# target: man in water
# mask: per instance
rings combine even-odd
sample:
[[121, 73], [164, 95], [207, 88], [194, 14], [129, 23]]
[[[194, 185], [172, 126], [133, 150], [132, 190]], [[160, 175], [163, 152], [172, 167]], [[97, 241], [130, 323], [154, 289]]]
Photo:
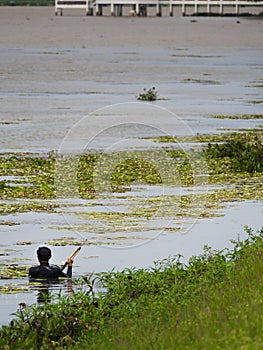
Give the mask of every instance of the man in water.
[[29, 278], [32, 279], [39, 279], [37, 278], [46, 279], [56, 279], [60, 277], [69, 278], [73, 277], [72, 276], [72, 269], [73, 261], [70, 257], [67, 261], [68, 266], [66, 274], [65, 274], [59, 266], [49, 264], [49, 261], [51, 257], [52, 256], [51, 251], [48, 247], [40, 247], [37, 251], [37, 255], [40, 265], [32, 267], [30, 267], [29, 272]]

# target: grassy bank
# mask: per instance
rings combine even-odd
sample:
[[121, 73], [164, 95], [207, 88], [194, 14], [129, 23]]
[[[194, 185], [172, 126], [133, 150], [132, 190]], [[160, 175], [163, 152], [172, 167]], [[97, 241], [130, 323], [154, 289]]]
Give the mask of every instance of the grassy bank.
[[[1, 329], [0, 338], [0, 349], [7, 349], [112, 349], [262, 349], [263, 301], [262, 297], [263, 287], [262, 273], [263, 269], [263, 229], [255, 235], [248, 230], [249, 238], [243, 242], [235, 242], [233, 250], [213, 251], [210, 247], [206, 247], [202, 256], [192, 257], [187, 265], [181, 263], [179, 256], [155, 263], [153, 267], [147, 270], [139, 269], [103, 273], [97, 276], [84, 277], [83, 282], [90, 286], [90, 291], [69, 297], [62, 297], [55, 303], [22, 308], [18, 312], [18, 319]], [[93, 294], [94, 281], [100, 284], [107, 293]]]

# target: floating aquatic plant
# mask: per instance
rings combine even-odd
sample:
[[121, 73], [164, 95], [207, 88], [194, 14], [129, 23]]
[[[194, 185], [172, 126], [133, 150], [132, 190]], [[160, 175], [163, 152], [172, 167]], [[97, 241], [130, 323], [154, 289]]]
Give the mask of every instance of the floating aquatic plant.
[[216, 165], [216, 162], [221, 161], [221, 171], [228, 172], [229, 170], [234, 172], [243, 173], [245, 172], [250, 173], [263, 172], [263, 145], [261, 141], [258, 136], [251, 137], [250, 135], [243, 134], [245, 135], [237, 135], [232, 139], [224, 143], [220, 144], [211, 144], [209, 143], [207, 148], [205, 149], [205, 153], [208, 160], [212, 161], [213, 160], [211, 169], [214, 171], [220, 171], [218, 165]]
[[[0, 286], [0, 295], [1, 293], [8, 294], [14, 294], [21, 293], [30, 292], [30, 289], [28, 288], [29, 287], [24, 285], [12, 284], [9, 283], [2, 286]], [[18, 278], [16, 277], [11, 277], [14, 278]]]
[[62, 238], [57, 238], [50, 241], [46, 241], [45, 244], [55, 246], [65, 246], [70, 245], [79, 246], [83, 244], [83, 242], [79, 241], [76, 240], [75, 237], [60, 237]]
[[137, 100], [144, 101], [156, 101], [157, 99], [157, 95], [158, 95], [157, 91], [155, 87], [153, 87], [149, 89], [144, 88], [142, 94], [141, 92], [137, 98]]
[[256, 119], [263, 119], [263, 114], [243, 114], [239, 115], [217, 115], [213, 116], [213, 118], [220, 119], [239, 119], [243, 120]]
[[204, 79], [194, 78], [186, 78], [182, 81], [189, 83], [195, 83], [211, 85], [220, 85], [221, 83], [217, 81], [213, 80]]
[[19, 241], [15, 243], [17, 244], [15, 245], [32, 245], [36, 243], [37, 242], [29, 241]]
[[0, 265], [0, 279], [9, 279], [14, 278], [27, 277], [28, 275], [28, 266], [23, 266], [15, 264], [11, 264], [13, 265]]

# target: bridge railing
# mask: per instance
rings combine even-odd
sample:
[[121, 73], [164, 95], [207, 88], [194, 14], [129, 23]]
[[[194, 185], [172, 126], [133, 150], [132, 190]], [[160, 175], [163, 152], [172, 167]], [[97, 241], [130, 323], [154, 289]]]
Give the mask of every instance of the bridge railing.
[[186, 15], [186, 8], [190, 7], [194, 9], [194, 14], [198, 14], [201, 7], [202, 7], [202, 13], [210, 14], [212, 7], [217, 7], [216, 13], [223, 15], [224, 11], [224, 7], [230, 7], [234, 8], [234, 12], [237, 16], [239, 13], [239, 8], [248, 6], [249, 7], [256, 6], [263, 9], [263, 0], [55, 0], [55, 14], [58, 15], [58, 14], [62, 15], [64, 9], [84, 9], [87, 16], [88, 15], [93, 15], [94, 12], [97, 16], [102, 16], [103, 8], [109, 6], [111, 15], [116, 16], [122, 16], [122, 6], [130, 6], [131, 9], [130, 14], [135, 15], [147, 15], [147, 6], [156, 7], [156, 15], [161, 17], [162, 11], [162, 7], [169, 7], [169, 11], [171, 16], [173, 15], [173, 7], [182, 7], [182, 14]]

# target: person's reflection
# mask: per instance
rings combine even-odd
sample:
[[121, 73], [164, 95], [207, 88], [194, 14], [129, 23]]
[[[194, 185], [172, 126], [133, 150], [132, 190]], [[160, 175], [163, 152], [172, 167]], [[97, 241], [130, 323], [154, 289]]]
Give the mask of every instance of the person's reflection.
[[37, 302], [38, 303], [46, 303], [50, 302], [51, 298], [50, 296], [49, 287], [50, 281], [42, 281], [38, 287]]
[[73, 291], [72, 280], [70, 279], [61, 280], [57, 279], [46, 279], [48, 280], [40, 279], [30, 280], [31, 284], [32, 282], [31, 287], [33, 290], [37, 290], [37, 303], [47, 303], [51, 301], [53, 295], [57, 293], [57, 294], [61, 294], [61, 292], [63, 292], [71, 296], [73, 295]]

